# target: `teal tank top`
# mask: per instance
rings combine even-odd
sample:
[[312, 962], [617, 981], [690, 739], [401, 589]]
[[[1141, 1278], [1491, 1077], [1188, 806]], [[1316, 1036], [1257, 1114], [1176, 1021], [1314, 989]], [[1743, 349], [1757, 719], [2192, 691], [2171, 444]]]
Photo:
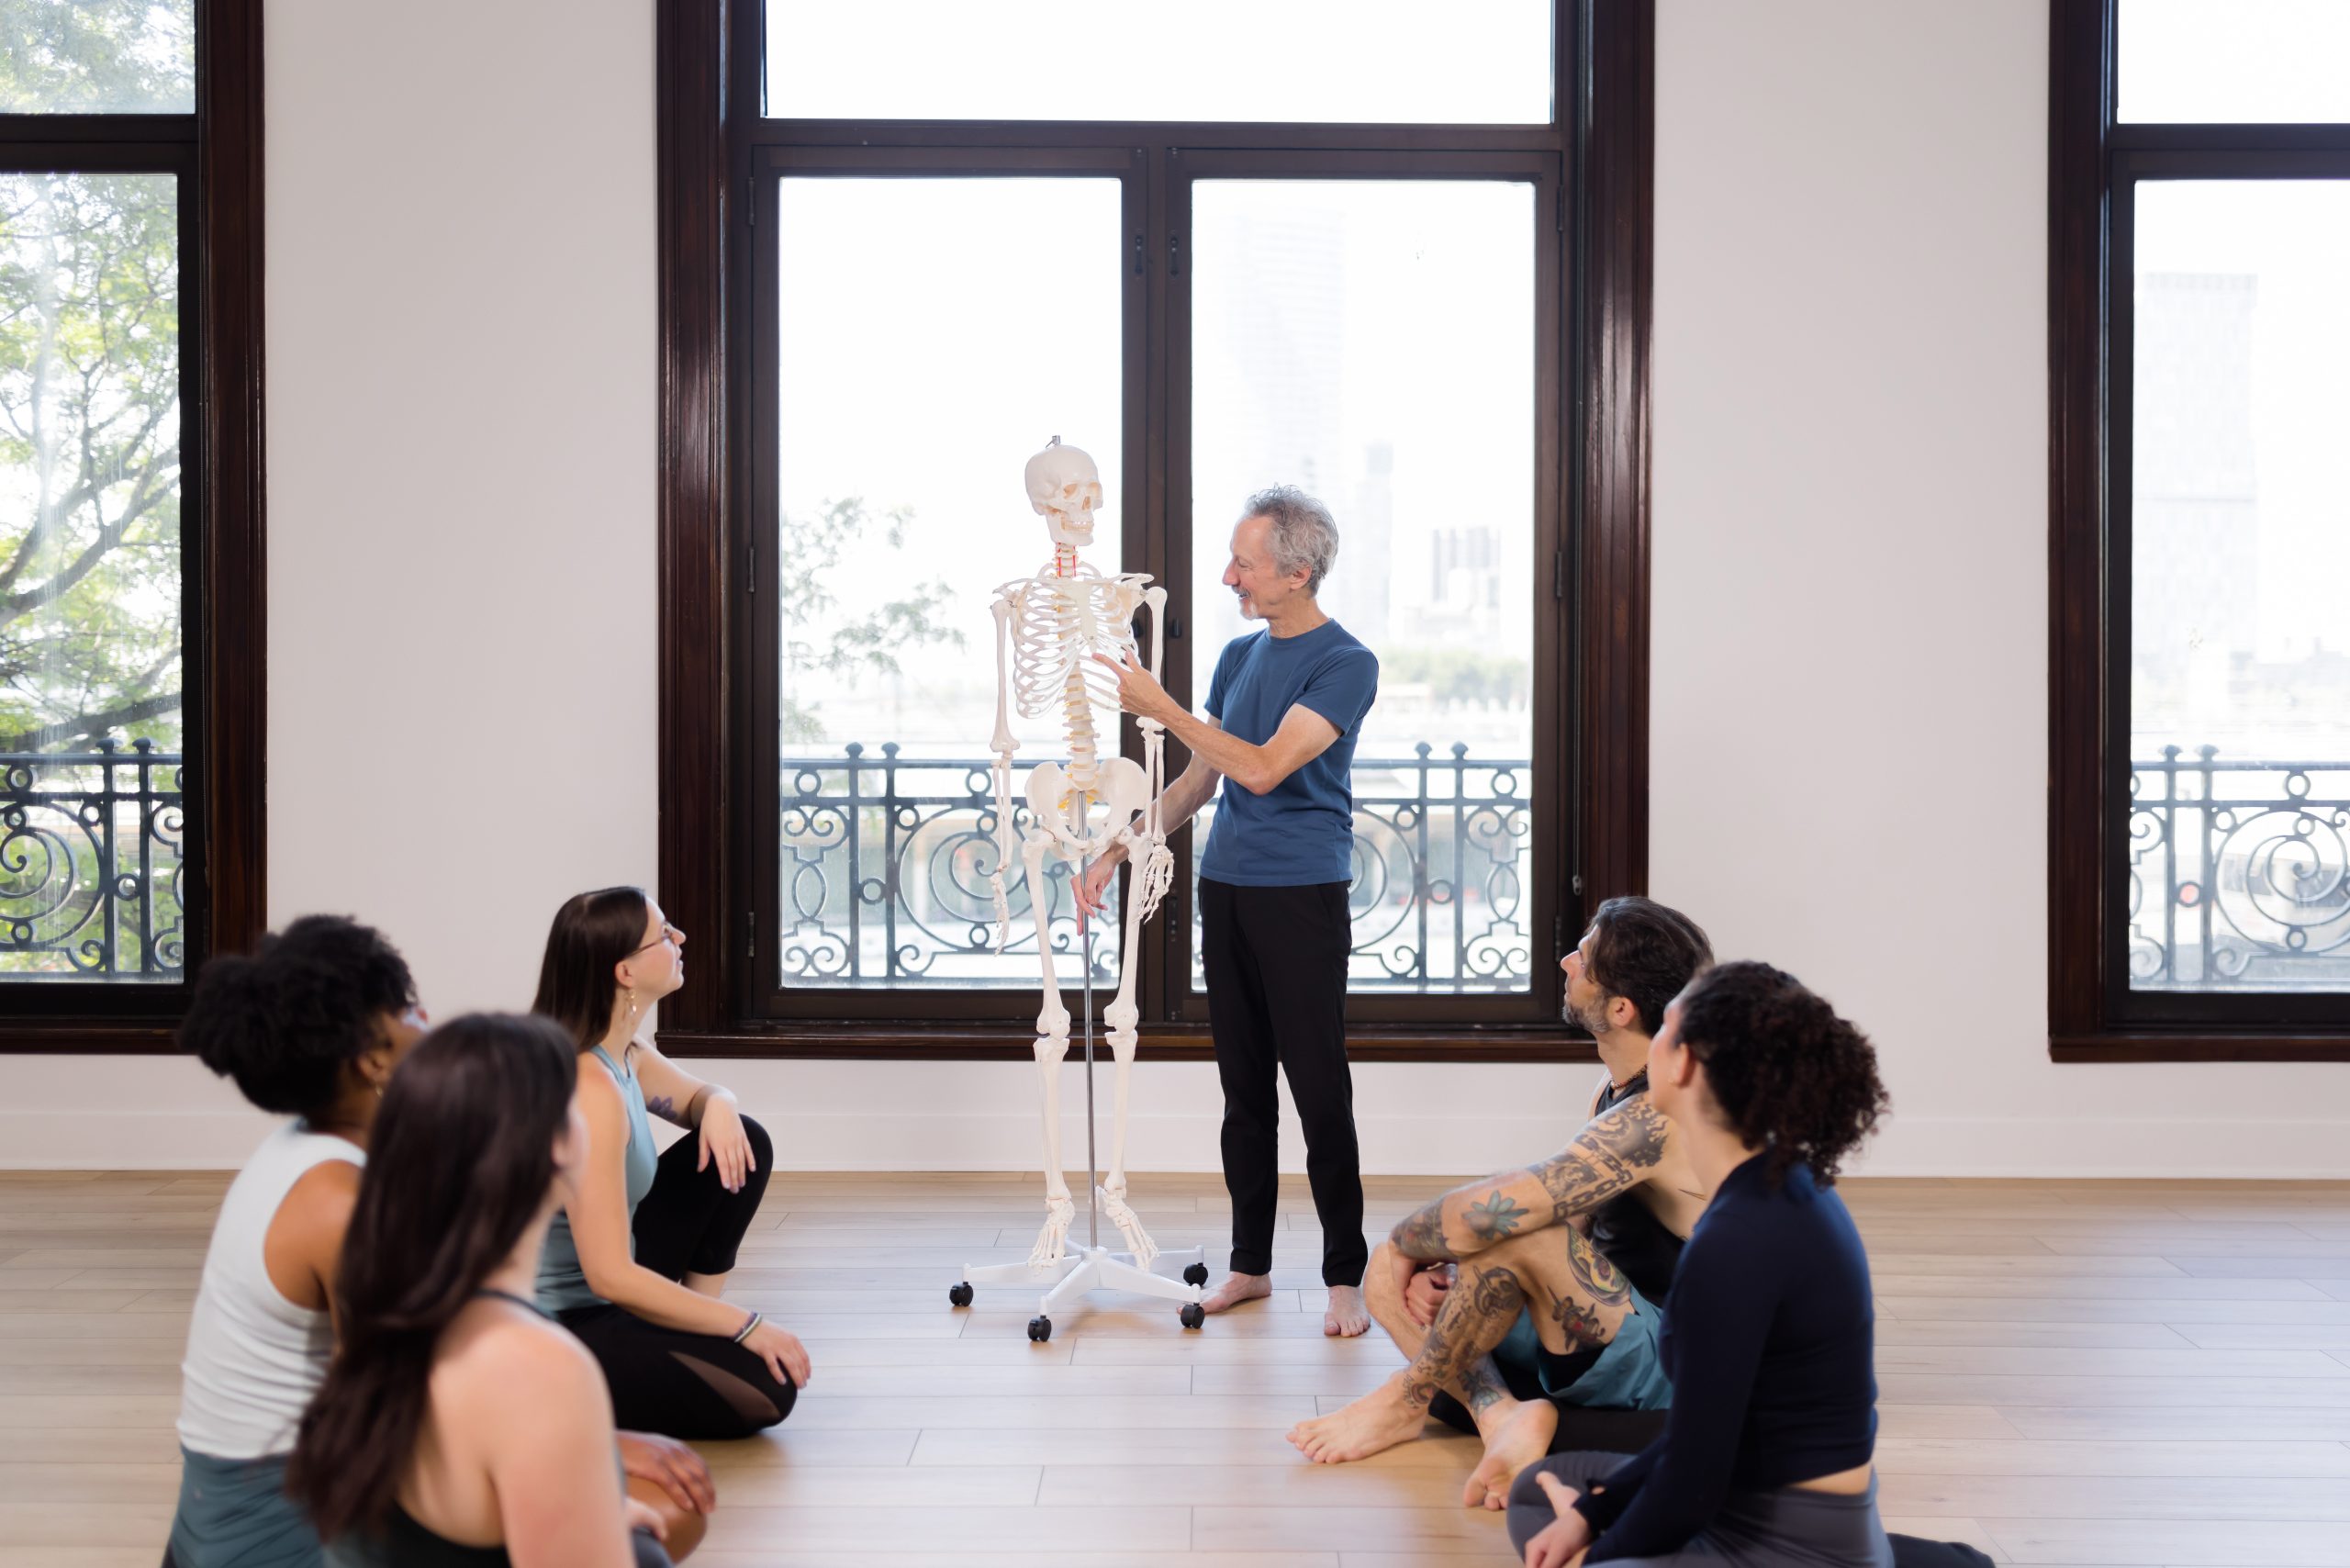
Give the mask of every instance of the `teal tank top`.
[[[557, 1212], [550, 1226], [542, 1254], [536, 1285], [536, 1302], [542, 1309], [553, 1313], [606, 1305], [588, 1286], [581, 1266], [566, 1210]], [[623, 1071], [600, 1047], [592, 1047], [592, 1055], [609, 1070], [621, 1091], [626, 1111], [629, 1134], [625, 1152], [625, 1194], [630, 1219], [655, 1182], [657, 1158], [642, 1086], [633, 1071]]]

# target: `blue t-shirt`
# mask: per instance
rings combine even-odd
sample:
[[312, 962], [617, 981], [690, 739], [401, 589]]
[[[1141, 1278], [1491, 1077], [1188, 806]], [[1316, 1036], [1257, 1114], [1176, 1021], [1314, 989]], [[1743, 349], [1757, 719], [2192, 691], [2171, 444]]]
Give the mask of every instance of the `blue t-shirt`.
[[1200, 869], [1203, 878], [1240, 886], [1305, 886], [1351, 880], [1352, 826], [1351, 765], [1361, 723], [1376, 696], [1378, 666], [1375, 655], [1333, 620], [1309, 632], [1281, 639], [1262, 630], [1226, 644], [1212, 679], [1205, 709], [1227, 733], [1256, 745], [1269, 742], [1292, 707], [1300, 704], [1326, 719], [1340, 734], [1332, 745], [1262, 796], [1228, 783], [1222, 790]]

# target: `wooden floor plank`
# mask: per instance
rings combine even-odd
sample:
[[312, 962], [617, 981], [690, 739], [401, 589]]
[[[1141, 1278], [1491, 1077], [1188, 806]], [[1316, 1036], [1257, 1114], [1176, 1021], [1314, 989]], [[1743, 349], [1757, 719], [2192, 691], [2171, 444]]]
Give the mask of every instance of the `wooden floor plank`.
[[[1305, 1183], [1284, 1182], [1275, 1237], [1276, 1294], [1187, 1333], [1163, 1301], [1101, 1295], [1058, 1317], [1046, 1344], [1025, 1338], [1037, 1289], [988, 1286], [970, 1310], [945, 1299], [967, 1266], [1024, 1260], [1040, 1216], [1038, 1176], [778, 1173], [744, 1249], [733, 1299], [773, 1312], [808, 1343], [819, 1374], [785, 1427], [744, 1442], [702, 1445], [721, 1495], [704, 1568], [908, 1568], [951, 1560], [965, 1568], [1494, 1568], [1509, 1560], [1500, 1519], [1458, 1504], [1480, 1445], [1445, 1428], [1353, 1466], [1309, 1465], [1283, 1439], [1296, 1420], [1339, 1406], [1402, 1364], [1384, 1335], [1334, 1340], [1320, 1333], [1319, 1235]], [[1841, 1184], [1870, 1246], [1878, 1293], [1879, 1463], [1887, 1527], [1977, 1544], [1999, 1561], [2052, 1568], [2350, 1568], [2350, 1187], [2347, 1183], [1871, 1182]], [[176, 1487], [177, 1369], [213, 1209], [227, 1183], [221, 1173], [0, 1173], [0, 1568], [151, 1568]], [[1162, 1246], [1202, 1246], [1221, 1264], [1230, 1201], [1214, 1175], [1135, 1177], [1137, 1208]], [[1454, 1182], [1382, 1177], [1365, 1183], [1371, 1236]]]

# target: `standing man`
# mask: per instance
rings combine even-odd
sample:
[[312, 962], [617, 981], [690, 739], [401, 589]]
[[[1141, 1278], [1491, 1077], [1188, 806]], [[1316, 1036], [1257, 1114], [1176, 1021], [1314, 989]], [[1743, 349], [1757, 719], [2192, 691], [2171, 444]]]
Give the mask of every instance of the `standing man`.
[[[1221, 1154], [1234, 1212], [1230, 1274], [1203, 1300], [1210, 1313], [1269, 1294], [1278, 1190], [1278, 1070], [1286, 1070], [1305, 1137], [1309, 1182], [1325, 1239], [1326, 1335], [1360, 1336], [1371, 1326], [1360, 1287], [1369, 1255], [1343, 1016], [1351, 935], [1348, 896], [1352, 846], [1351, 758], [1377, 686], [1377, 658], [1319, 608], [1315, 596], [1338, 551], [1337, 529], [1326, 507], [1291, 486], [1252, 495], [1234, 530], [1223, 583], [1237, 594], [1243, 617], [1267, 624], [1224, 648], [1201, 720], [1181, 707], [1134, 660], [1116, 666], [1125, 711], [1160, 722], [1190, 749], [1191, 763], [1161, 797], [1162, 820], [1170, 834], [1212, 799], [1225, 778], [1241, 787], [1224, 793], [1200, 868], [1202, 943], [1214, 1050], [1225, 1099]], [[1113, 849], [1088, 868], [1078, 899], [1093, 914], [1124, 850]]]

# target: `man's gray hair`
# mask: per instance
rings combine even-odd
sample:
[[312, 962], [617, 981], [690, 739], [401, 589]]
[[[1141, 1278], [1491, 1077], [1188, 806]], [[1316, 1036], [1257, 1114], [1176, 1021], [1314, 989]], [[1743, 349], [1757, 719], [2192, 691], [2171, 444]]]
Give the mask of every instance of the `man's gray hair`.
[[1277, 568], [1285, 575], [1304, 567], [1310, 573], [1304, 591], [1315, 595], [1336, 560], [1339, 538], [1334, 517], [1326, 505], [1293, 486], [1277, 486], [1251, 494], [1245, 506], [1241, 520], [1262, 516], [1270, 520], [1270, 543]]

